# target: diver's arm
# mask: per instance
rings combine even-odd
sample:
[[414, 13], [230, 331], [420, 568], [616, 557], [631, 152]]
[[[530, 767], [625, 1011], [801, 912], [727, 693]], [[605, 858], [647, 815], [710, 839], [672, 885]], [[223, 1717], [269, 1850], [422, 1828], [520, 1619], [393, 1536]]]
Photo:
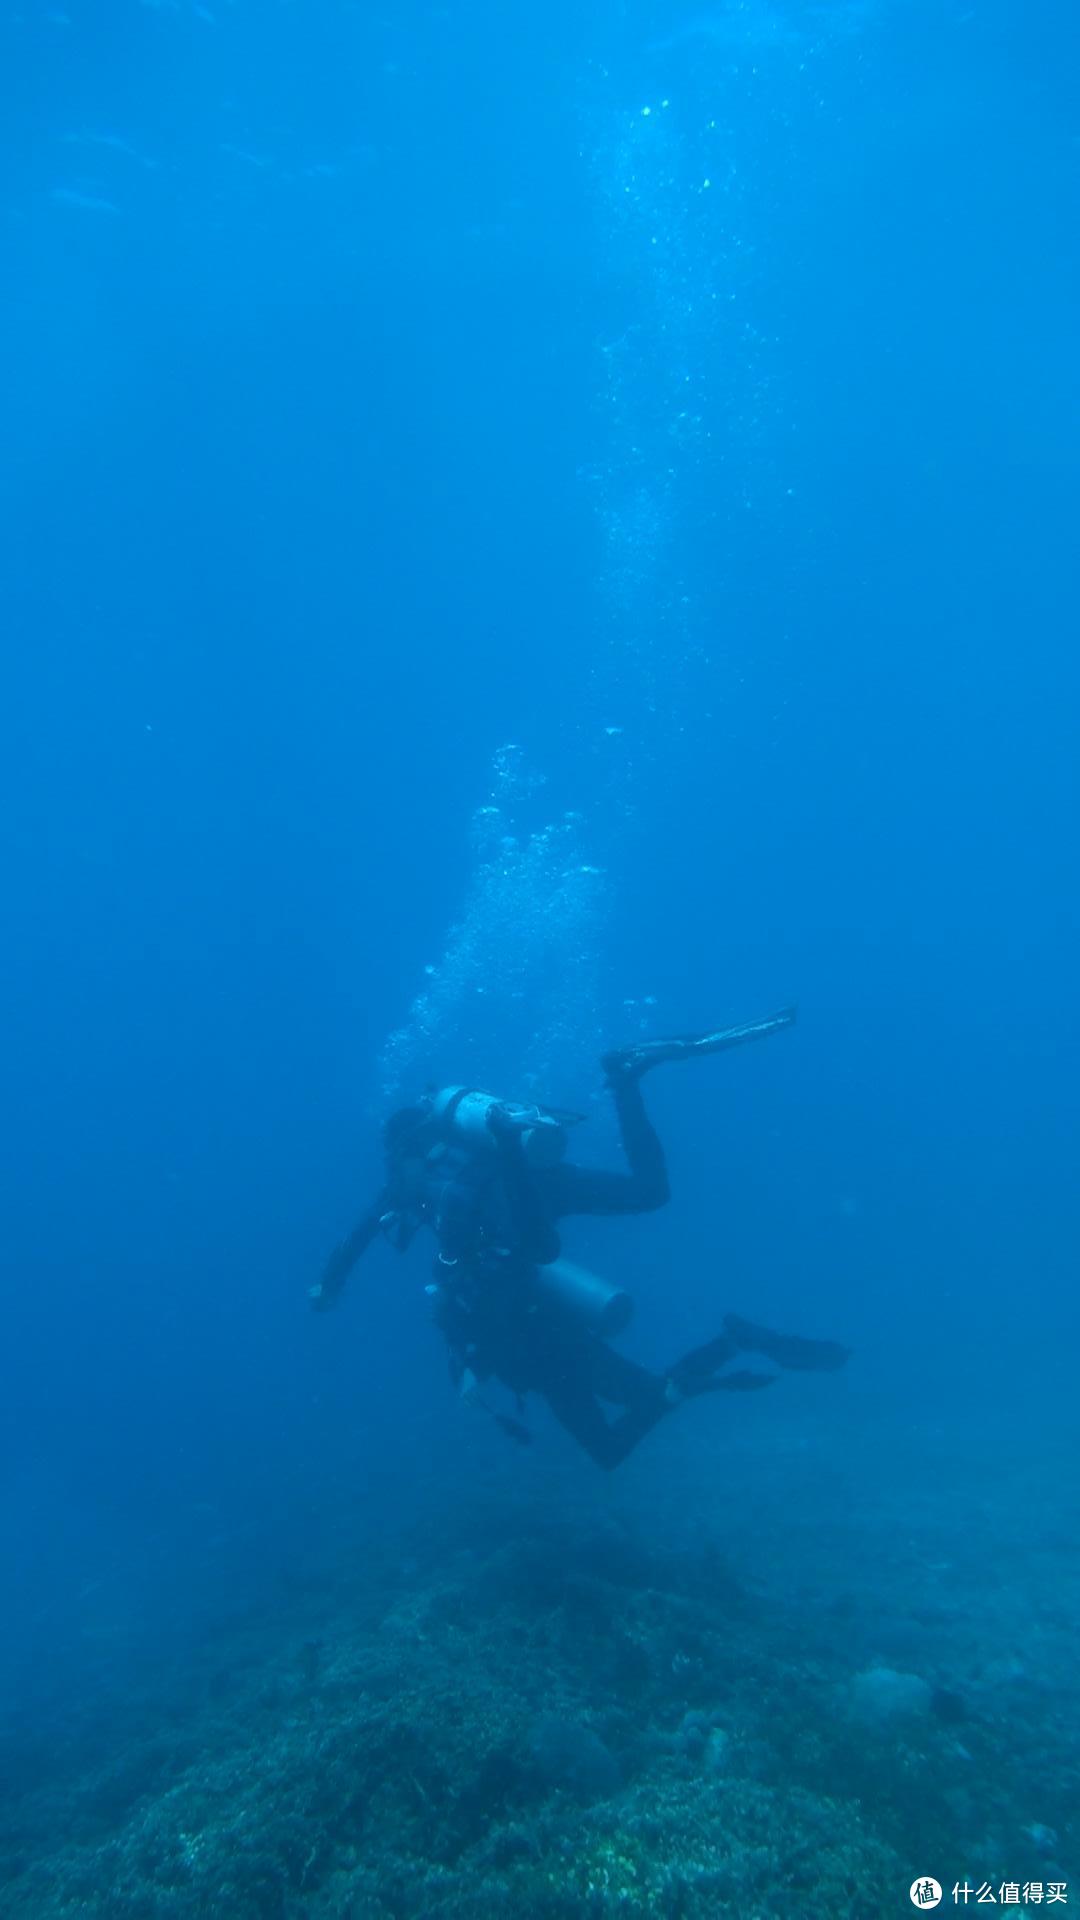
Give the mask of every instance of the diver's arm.
[[545, 1203], [544, 1196], [523, 1149], [520, 1127], [505, 1123], [500, 1110], [494, 1107], [487, 1122], [495, 1140], [503, 1186], [512, 1212], [518, 1250], [528, 1259], [542, 1266], [560, 1258], [561, 1243]]
[[309, 1289], [309, 1296], [313, 1309], [320, 1311], [333, 1305], [343, 1290], [348, 1276], [377, 1234], [388, 1203], [388, 1196], [384, 1190], [353, 1229], [331, 1252], [324, 1265], [319, 1281]]

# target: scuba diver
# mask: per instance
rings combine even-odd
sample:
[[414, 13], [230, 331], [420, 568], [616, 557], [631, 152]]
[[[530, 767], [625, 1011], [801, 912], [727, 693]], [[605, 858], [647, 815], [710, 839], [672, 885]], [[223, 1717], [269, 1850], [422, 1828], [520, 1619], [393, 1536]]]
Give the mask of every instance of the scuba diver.
[[[506, 1101], [465, 1086], [446, 1087], [389, 1116], [384, 1129], [386, 1184], [351, 1233], [334, 1249], [309, 1297], [320, 1311], [336, 1302], [353, 1267], [380, 1232], [402, 1253], [423, 1224], [433, 1229], [437, 1245], [430, 1295], [450, 1352], [451, 1376], [463, 1400], [488, 1412], [509, 1436], [525, 1444], [532, 1438], [522, 1421], [491, 1408], [480, 1388], [494, 1377], [515, 1394], [519, 1416], [530, 1391], [545, 1399], [556, 1418], [600, 1467], [617, 1467], [658, 1422], [686, 1400], [719, 1390], [744, 1391], [769, 1386], [775, 1375], [729, 1368], [743, 1352], [754, 1352], [791, 1371], [832, 1371], [844, 1365], [849, 1351], [839, 1344], [780, 1334], [728, 1313], [722, 1333], [658, 1374], [616, 1352], [607, 1342], [626, 1327], [634, 1307], [628, 1294], [563, 1259], [556, 1223], [570, 1214], [613, 1215], [651, 1212], [667, 1204], [669, 1189], [663, 1148], [645, 1109], [641, 1088], [643, 1075], [659, 1065], [727, 1050], [793, 1025], [794, 1007], [763, 1020], [701, 1035], [642, 1041], [603, 1056], [601, 1063], [616, 1111], [627, 1172], [583, 1167], [564, 1160], [568, 1130], [585, 1116], [541, 1105]], [[604, 1404], [622, 1410], [609, 1420]]]

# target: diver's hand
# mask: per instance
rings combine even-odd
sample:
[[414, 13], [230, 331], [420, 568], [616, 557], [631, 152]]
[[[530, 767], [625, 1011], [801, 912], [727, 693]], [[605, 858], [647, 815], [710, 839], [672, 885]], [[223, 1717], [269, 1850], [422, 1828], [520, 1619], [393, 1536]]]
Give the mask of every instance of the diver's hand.
[[326, 1311], [335, 1305], [338, 1297], [336, 1293], [327, 1289], [324, 1283], [320, 1281], [308, 1288], [308, 1297], [313, 1311], [322, 1312]]

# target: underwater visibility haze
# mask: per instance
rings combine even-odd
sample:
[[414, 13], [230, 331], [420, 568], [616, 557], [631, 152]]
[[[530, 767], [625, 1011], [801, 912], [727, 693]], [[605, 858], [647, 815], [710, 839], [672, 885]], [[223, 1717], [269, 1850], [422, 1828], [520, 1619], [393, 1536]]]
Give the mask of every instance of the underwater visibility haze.
[[[16, 1920], [448, 1920], [459, 1915], [868, 1920], [934, 1906], [1080, 1904], [1078, 1424], [1077, 626], [1080, 22], [1066, 0], [599, 0], [513, 8], [486, 0], [10, 0], [0, 15], [3, 697], [4, 1002], [3, 1631], [0, 1635], [0, 1914]], [[659, 1046], [783, 1015], [782, 1029], [731, 1048]]]

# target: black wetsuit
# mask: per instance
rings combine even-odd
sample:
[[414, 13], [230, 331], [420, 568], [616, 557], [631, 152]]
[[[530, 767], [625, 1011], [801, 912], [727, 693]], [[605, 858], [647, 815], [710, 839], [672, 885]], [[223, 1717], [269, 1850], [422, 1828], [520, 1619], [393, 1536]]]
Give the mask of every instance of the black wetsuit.
[[[617, 1352], [599, 1334], [575, 1321], [528, 1282], [528, 1275], [515, 1279], [505, 1273], [493, 1276], [499, 1299], [490, 1309], [475, 1312], [455, 1297], [440, 1318], [449, 1339], [454, 1375], [459, 1379], [466, 1366], [481, 1380], [495, 1376], [521, 1399], [531, 1391], [546, 1400], [556, 1418], [600, 1467], [615, 1468], [670, 1409], [667, 1380]], [[622, 1410], [614, 1420], [608, 1420], [601, 1402]]]
[[[611, 1085], [628, 1171], [588, 1168], [564, 1162], [549, 1168], [531, 1168], [516, 1138], [500, 1139], [496, 1151], [486, 1155], [450, 1151], [430, 1164], [417, 1214], [436, 1234], [439, 1249], [435, 1271], [438, 1321], [447, 1338], [457, 1379], [468, 1369], [481, 1381], [495, 1376], [520, 1397], [531, 1391], [544, 1397], [559, 1421], [600, 1466], [616, 1467], [668, 1409], [667, 1379], [627, 1359], [557, 1303], [541, 1284], [537, 1270], [560, 1256], [557, 1221], [571, 1215], [614, 1216], [652, 1211], [667, 1204], [669, 1189], [663, 1148], [646, 1112], [638, 1079], [626, 1076]], [[400, 1200], [393, 1174], [376, 1202], [327, 1263], [323, 1284], [333, 1294]], [[613, 1422], [606, 1419], [601, 1401], [623, 1410]]]
[[[663, 1151], [643, 1105], [639, 1075], [666, 1061], [721, 1052], [793, 1025], [794, 1007], [766, 1019], [708, 1033], [644, 1042], [605, 1056], [603, 1063], [615, 1104], [628, 1172], [588, 1168], [562, 1163], [550, 1168], [531, 1167], [515, 1126], [500, 1123], [497, 1103], [488, 1117], [491, 1140], [471, 1148], [434, 1127], [430, 1106], [402, 1110], [387, 1122], [388, 1176], [385, 1188], [351, 1234], [334, 1250], [312, 1295], [315, 1306], [327, 1305], [339, 1292], [349, 1271], [381, 1229], [402, 1252], [422, 1223], [432, 1227], [438, 1243], [433, 1293], [457, 1381], [499, 1379], [520, 1397], [534, 1391], [547, 1400], [557, 1419], [600, 1466], [616, 1467], [673, 1405], [701, 1393], [768, 1386], [772, 1375], [725, 1369], [738, 1353], [762, 1353], [778, 1367], [798, 1371], [834, 1371], [846, 1363], [850, 1351], [838, 1343], [786, 1335], [725, 1313], [723, 1331], [658, 1375], [620, 1355], [564, 1301], [559, 1285], [543, 1272], [561, 1255], [557, 1221], [574, 1214], [606, 1216], [654, 1211], [670, 1198]], [[529, 1437], [520, 1424], [489, 1409], [517, 1438]], [[610, 1421], [603, 1407], [620, 1409]]]

